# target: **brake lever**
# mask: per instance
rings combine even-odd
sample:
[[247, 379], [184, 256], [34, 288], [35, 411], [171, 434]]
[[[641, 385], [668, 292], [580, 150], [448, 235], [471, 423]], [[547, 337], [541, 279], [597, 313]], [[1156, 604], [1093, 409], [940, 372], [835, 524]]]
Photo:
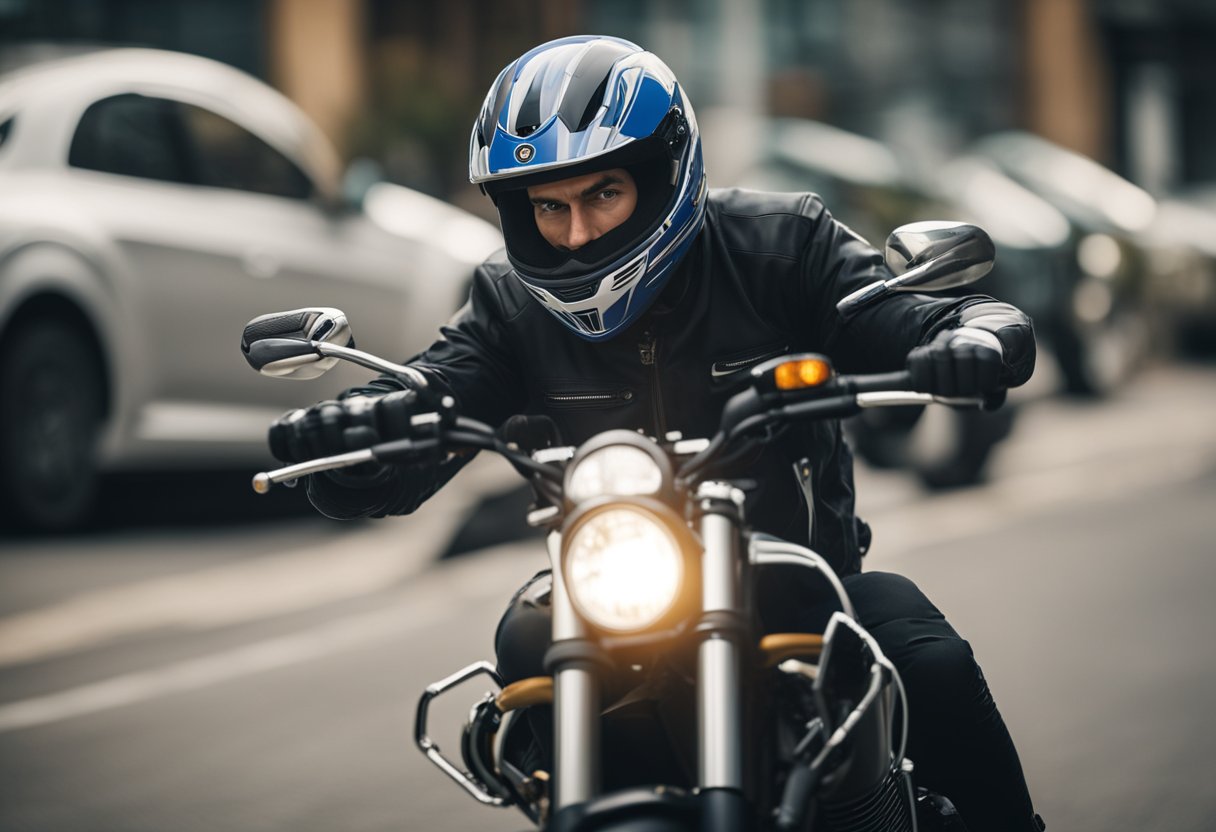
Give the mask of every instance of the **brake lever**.
[[910, 391], [877, 391], [856, 394], [857, 407], [864, 409], [879, 407], [904, 406], [939, 404], [955, 407], [981, 408], [986, 404], [986, 398], [981, 396], [969, 397], [948, 397]]
[[256, 474], [252, 481], [253, 490], [259, 494], [267, 494], [274, 484], [293, 483], [301, 477], [320, 472], [355, 466], [362, 463], [375, 461], [371, 447], [355, 451], [311, 460]]

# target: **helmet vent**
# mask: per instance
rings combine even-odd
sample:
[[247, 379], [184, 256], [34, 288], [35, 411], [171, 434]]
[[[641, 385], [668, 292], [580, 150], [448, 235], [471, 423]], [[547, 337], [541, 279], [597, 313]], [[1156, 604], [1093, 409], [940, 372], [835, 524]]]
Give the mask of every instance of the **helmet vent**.
[[603, 330], [600, 313], [594, 309], [589, 311], [573, 313], [576, 319], [590, 332], [599, 332]]
[[593, 282], [588, 284], [574, 287], [567, 289], [550, 289], [551, 293], [566, 303], [571, 303], [585, 300], [593, 296], [598, 289], [598, 284]]
[[646, 257], [641, 257], [628, 266], [613, 279], [612, 290], [616, 291], [627, 285], [636, 279], [643, 271], [647, 262]]

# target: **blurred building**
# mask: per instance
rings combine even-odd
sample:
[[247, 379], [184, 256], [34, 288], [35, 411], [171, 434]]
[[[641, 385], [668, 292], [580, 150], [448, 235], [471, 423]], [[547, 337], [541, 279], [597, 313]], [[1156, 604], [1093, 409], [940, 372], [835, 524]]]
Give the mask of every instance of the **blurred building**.
[[634, 39], [661, 55], [675, 68], [698, 106], [817, 118], [890, 142], [927, 165], [985, 132], [1012, 127], [1026, 128], [1098, 159], [1156, 192], [1216, 176], [1216, 25], [1216, 3], [1207, 0], [665, 0], [226, 0], [0, 0], [0, 69], [55, 48], [134, 43], [193, 52], [226, 61], [276, 84], [316, 119], [346, 153], [376, 157], [392, 177], [437, 194], [459, 193], [465, 134], [487, 85], [502, 65], [536, 42], [570, 33], [594, 30]]

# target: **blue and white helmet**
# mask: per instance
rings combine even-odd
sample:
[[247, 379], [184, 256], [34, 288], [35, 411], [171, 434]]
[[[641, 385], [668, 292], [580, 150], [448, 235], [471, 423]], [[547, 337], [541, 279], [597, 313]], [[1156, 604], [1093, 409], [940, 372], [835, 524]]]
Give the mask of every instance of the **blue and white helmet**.
[[[580, 36], [563, 38], [538, 46], [507, 66], [492, 85], [472, 131], [469, 159], [470, 180], [493, 198], [499, 210], [508, 257], [518, 278], [539, 302], [577, 335], [593, 341], [611, 338], [636, 321], [655, 300], [704, 223], [706, 185], [699, 132], [693, 111], [672, 71], [654, 55], [631, 42], [611, 37]], [[525, 188], [617, 167], [629, 170], [638, 184], [638, 203], [630, 219], [601, 237], [573, 251], [552, 247], [540, 235]]]

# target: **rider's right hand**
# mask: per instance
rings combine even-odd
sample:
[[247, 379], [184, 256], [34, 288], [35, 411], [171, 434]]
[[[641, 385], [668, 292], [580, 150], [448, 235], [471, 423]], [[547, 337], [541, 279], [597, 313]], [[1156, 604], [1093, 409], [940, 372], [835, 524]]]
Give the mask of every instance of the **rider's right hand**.
[[380, 442], [403, 438], [408, 435], [410, 418], [420, 411], [419, 394], [411, 388], [382, 395], [356, 395], [336, 400], [322, 401], [310, 407], [286, 412], [270, 426], [268, 439], [271, 452], [280, 462], [295, 463], [365, 448]]

